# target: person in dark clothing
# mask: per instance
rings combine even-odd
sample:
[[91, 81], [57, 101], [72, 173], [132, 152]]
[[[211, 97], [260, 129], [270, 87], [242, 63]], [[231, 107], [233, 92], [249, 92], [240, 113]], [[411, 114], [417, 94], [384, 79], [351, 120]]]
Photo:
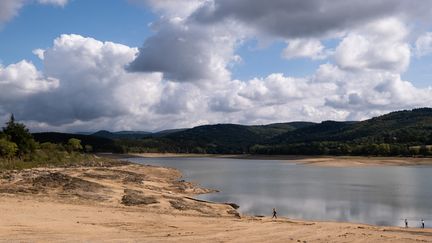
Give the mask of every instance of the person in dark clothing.
[[425, 227], [424, 219], [421, 220], [422, 228], [426, 228]]
[[273, 214], [272, 219], [275, 218], [277, 219], [277, 213], [275, 208], [273, 208]]
[[408, 228], [408, 221], [409, 220], [405, 219], [405, 227]]

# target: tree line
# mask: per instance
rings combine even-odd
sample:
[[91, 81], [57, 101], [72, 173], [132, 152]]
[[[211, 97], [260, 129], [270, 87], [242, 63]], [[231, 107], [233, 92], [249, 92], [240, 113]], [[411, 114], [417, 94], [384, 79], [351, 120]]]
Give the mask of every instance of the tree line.
[[11, 160], [12, 159], [28, 160], [41, 159], [41, 157], [49, 157], [55, 153], [55, 158], [62, 159], [59, 157], [64, 157], [64, 153], [83, 152], [91, 152], [93, 148], [89, 145], [82, 146], [81, 140], [74, 138], [70, 138], [66, 144], [57, 144], [48, 142], [42, 143], [36, 142], [33, 136], [29, 131], [24, 124], [16, 122], [14, 115], [12, 114], [9, 120], [0, 132], [0, 157]]

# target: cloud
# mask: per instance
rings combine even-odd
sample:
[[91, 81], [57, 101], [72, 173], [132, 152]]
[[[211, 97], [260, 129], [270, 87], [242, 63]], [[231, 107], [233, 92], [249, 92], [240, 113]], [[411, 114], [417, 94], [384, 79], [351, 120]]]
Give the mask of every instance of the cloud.
[[128, 0], [130, 3], [140, 5], [146, 6], [150, 6], [153, 10], [163, 15], [166, 15], [170, 17], [178, 17], [183, 18], [188, 16], [192, 13], [207, 0], [149, 0]]
[[0, 1], [0, 25], [8, 21], [17, 15], [20, 8], [23, 6], [25, 1], [23, 0], [2, 0], [4, 1]]
[[371, 71], [359, 73], [341, 69], [334, 65], [323, 63], [314, 75], [300, 79], [278, 74], [272, 74], [262, 79], [253, 79], [238, 85], [232, 85], [230, 93], [225, 93], [214, 99], [226, 101], [232, 101], [241, 97], [245, 99], [241, 104], [248, 104], [240, 107], [236, 102], [221, 103], [225, 106], [216, 106], [217, 111], [223, 111], [225, 117], [229, 117], [237, 122], [254, 123], [268, 123], [277, 121], [298, 120], [305, 120], [320, 121], [328, 119], [345, 120], [358, 120], [396, 110], [427, 106], [432, 100], [432, 88], [421, 89], [414, 87], [410, 82], [402, 80], [400, 75], [381, 71]]
[[168, 21], [160, 24], [156, 34], [147, 39], [141, 48], [138, 57], [129, 65], [129, 70], [135, 72], [161, 72], [165, 79], [180, 82], [216, 82], [230, 79], [230, 73], [226, 66], [233, 60], [234, 50], [236, 39], [222, 27], [217, 26], [206, 28], [201, 28], [195, 25], [189, 25], [180, 20], [180, 22]]
[[[19, 10], [26, 5], [36, 1], [32, 0], [1, 0], [0, 3], [0, 26], [10, 20], [14, 17], [18, 15]], [[65, 6], [68, 2], [70, 0], [37, 0], [37, 3], [43, 4], [47, 4], [61, 6]]]
[[234, 1], [230, 0], [218, 0], [216, 1], [209, 1], [193, 14], [193, 18], [198, 22], [205, 24], [212, 24], [218, 22], [229, 20], [233, 20], [253, 29], [258, 33], [290, 39], [297, 38], [322, 37], [355, 28], [360, 27], [365, 23], [389, 17], [412, 18], [420, 18], [429, 16], [431, 12], [432, 1], [423, 1], [422, 4], [414, 5], [412, 2], [403, 0], [368, 0], [364, 1], [356, 0], [352, 1], [336, 0], [311, 0], [307, 1], [299, 0], [281, 0], [261, 1], [239, 0]]
[[330, 107], [341, 111], [345, 111], [347, 115], [345, 119], [355, 120], [368, 118], [375, 115], [396, 110], [427, 106], [432, 100], [432, 89], [428, 88], [422, 89], [414, 87], [412, 83], [402, 80], [400, 74], [396, 74], [386, 71], [374, 70], [359, 72], [352, 72], [349, 70], [345, 70], [333, 65], [326, 64], [320, 67], [313, 78], [311, 82], [326, 82], [335, 84], [337, 88], [330, 92], [328, 90], [323, 98], [325, 107]]
[[344, 69], [359, 70], [370, 70], [368, 69], [393, 71], [398, 73], [406, 70], [409, 65], [410, 59], [410, 46], [405, 40], [408, 34], [408, 31], [404, 24], [394, 18], [389, 18], [376, 21], [368, 24], [364, 27], [358, 30], [350, 32], [347, 36], [343, 38], [341, 42], [335, 51], [335, 60], [338, 65]]
[[[281, 54], [285, 59], [308, 58], [315, 60], [333, 57], [340, 67], [355, 70], [371, 69], [390, 70], [401, 73], [408, 68], [410, 56], [410, 47], [406, 40], [409, 30], [404, 21], [428, 18], [432, 8], [432, 2], [428, 1], [421, 6], [415, 6], [405, 1], [382, 0], [378, 1], [323, 1], [319, 0], [303, 1], [296, 0], [248, 1], [244, 0], [232, 1], [225, 0], [191, 1], [186, 15], [181, 12], [184, 10], [176, 10], [183, 1], [148, 1], [133, 1], [142, 2], [163, 13], [159, 21], [153, 24], [155, 34], [145, 41], [136, 60], [129, 67], [130, 71], [139, 72], [161, 72], [165, 79], [179, 82], [214, 83], [230, 79], [233, 60], [237, 57], [236, 48], [247, 40], [258, 38], [269, 42], [284, 41], [288, 44]], [[339, 40], [343, 38], [335, 53], [324, 46], [321, 41], [326, 39]]]
[[44, 54], [45, 50], [41, 49], [36, 49], [31, 52], [35, 55], [40, 59], [43, 60], [44, 58]]
[[419, 89], [392, 72], [372, 69], [361, 72], [354, 72], [334, 64], [327, 63], [320, 66], [314, 74], [301, 78], [275, 73], [262, 78], [258, 77], [250, 80], [229, 80], [221, 83], [217, 86], [204, 86], [191, 82], [175, 82], [163, 79], [162, 74], [157, 72], [143, 73], [128, 72], [124, 69], [137, 55], [138, 49], [110, 42], [104, 42], [91, 38], [78, 35], [62, 35], [54, 40], [53, 46], [43, 52], [44, 73], [38, 71], [31, 63], [24, 61], [0, 69], [1, 100], [0, 115], [14, 112], [20, 120], [24, 120], [35, 130], [60, 130], [67, 131], [107, 129], [111, 130], [140, 129], [156, 130], [177, 127], [188, 127], [205, 124], [227, 122], [231, 123], [260, 124], [298, 120], [320, 121], [330, 119], [342, 120], [349, 119], [362, 119], [400, 108], [408, 108], [430, 104], [432, 95], [432, 89]]
[[38, 3], [43, 4], [49, 4], [53, 5], [62, 6], [62, 7], [66, 5], [67, 4], [69, 0], [38, 0]]
[[[148, 74], [135, 75], [126, 72], [123, 67], [134, 59], [138, 49], [110, 42], [103, 42], [77, 35], [63, 35], [54, 40], [54, 46], [45, 50], [43, 60], [45, 76], [51, 77], [47, 80], [57, 80], [56, 85], [48, 85], [50, 82], [41, 79], [34, 66], [26, 62], [22, 62], [8, 67], [2, 73], [2, 77], [6, 76], [7, 85], [13, 85], [20, 89], [28, 90], [26, 99], [15, 107], [17, 115], [22, 119], [38, 121], [56, 125], [71, 123], [78, 120], [85, 121], [93, 120], [103, 117], [115, 117], [126, 114], [148, 100], [142, 97], [145, 93], [144, 88], [155, 80], [160, 80], [160, 76]], [[23, 78], [16, 74], [23, 75], [29, 73]], [[141, 91], [138, 98], [136, 91]], [[16, 71], [19, 66], [20, 72]], [[14, 107], [10, 107], [12, 112]], [[129, 103], [129, 101], [138, 103]]]
[[206, 104], [202, 102], [203, 98], [201, 97], [203, 94], [195, 85], [189, 84], [182, 84], [171, 82], [167, 82], [164, 86], [161, 93], [161, 97], [160, 101], [155, 104], [151, 109], [156, 113], [162, 115], [170, 115], [189, 114], [200, 109], [203, 110], [208, 110], [205, 106]]
[[419, 37], [418, 38], [415, 43], [415, 52], [418, 57], [420, 57], [428, 55], [432, 53], [432, 32], [429, 32], [424, 34]]
[[0, 90], [3, 91], [0, 97], [0, 101], [4, 104], [8, 104], [14, 102], [19, 102], [21, 98], [25, 98], [30, 95], [41, 92], [43, 93], [58, 87], [59, 83], [57, 79], [46, 77], [40, 72], [36, 68], [33, 64], [27, 61], [23, 60], [15, 64], [12, 64], [5, 67], [0, 66]]
[[310, 58], [315, 60], [318, 59], [322, 59], [326, 58], [327, 54], [325, 52], [325, 48], [321, 43], [319, 40], [313, 39], [305, 39], [307, 40], [299, 39], [292, 39], [294, 40], [290, 40], [287, 42], [287, 46], [283, 51], [282, 56], [287, 59], [302, 58]]

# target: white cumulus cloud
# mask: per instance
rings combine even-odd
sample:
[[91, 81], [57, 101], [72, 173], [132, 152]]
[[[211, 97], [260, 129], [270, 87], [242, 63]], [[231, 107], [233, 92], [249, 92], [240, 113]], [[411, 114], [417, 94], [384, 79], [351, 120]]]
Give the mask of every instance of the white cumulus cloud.
[[410, 45], [405, 41], [408, 31], [405, 25], [397, 19], [392, 18], [385, 19], [370, 23], [363, 28], [349, 33], [341, 42], [335, 51], [335, 59], [337, 64], [342, 68], [356, 70], [385, 70], [397, 72], [402, 72], [406, 70], [410, 61]]
[[287, 43], [287, 47], [284, 49], [282, 54], [284, 58], [288, 59], [299, 58], [300, 58], [322, 59], [326, 58], [325, 48], [319, 40], [313, 39], [308, 39], [304, 40], [300, 39], [292, 39], [294, 40], [289, 40]]
[[24, 60], [14, 64], [12, 64], [5, 67], [0, 66], [0, 90], [2, 90], [1, 94], [0, 99], [3, 103], [15, 102], [21, 98], [25, 98], [29, 95], [42, 92], [42, 93], [57, 88], [60, 82], [57, 79], [46, 77], [40, 72], [36, 68], [32, 63]]

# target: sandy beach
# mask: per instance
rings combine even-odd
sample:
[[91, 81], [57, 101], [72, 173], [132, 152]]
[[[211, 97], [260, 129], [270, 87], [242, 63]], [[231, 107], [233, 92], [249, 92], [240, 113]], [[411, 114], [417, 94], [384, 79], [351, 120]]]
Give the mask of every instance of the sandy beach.
[[80, 241], [129, 242], [167, 242], [171, 241], [194, 242], [432, 242], [432, 229], [385, 227], [348, 223], [303, 221], [285, 218], [272, 219], [268, 217], [255, 217], [238, 214], [234, 205], [193, 200], [194, 195], [215, 191], [201, 187], [197, 184], [180, 180], [181, 173], [175, 169], [131, 164], [124, 165], [88, 167], [58, 168], [43, 168], [18, 171], [6, 171], [0, 173], [0, 238], [2, 242], [19, 241], [41, 242], [52, 241], [73, 242]]

